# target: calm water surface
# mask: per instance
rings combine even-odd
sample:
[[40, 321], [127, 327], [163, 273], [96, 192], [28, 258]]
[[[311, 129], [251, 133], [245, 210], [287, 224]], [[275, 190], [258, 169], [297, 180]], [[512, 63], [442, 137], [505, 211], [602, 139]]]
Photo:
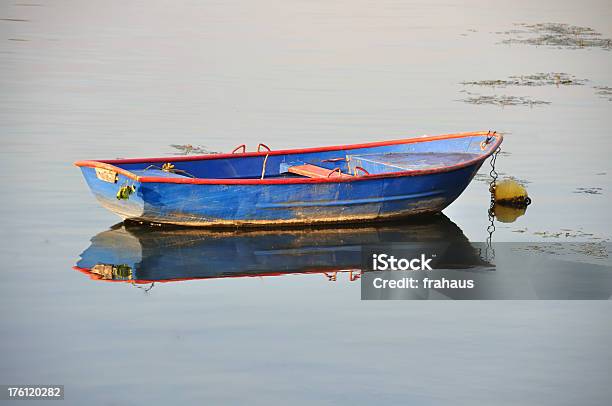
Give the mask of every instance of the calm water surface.
[[[169, 155], [175, 152], [170, 144], [198, 144], [214, 151], [228, 151], [243, 143], [281, 148], [349, 143], [462, 131], [494, 129], [508, 134], [498, 161], [499, 172], [525, 181], [535, 203], [515, 223], [497, 223], [495, 241], [608, 241], [612, 236], [609, 202], [612, 168], [610, 155], [611, 100], [596, 94], [595, 86], [612, 86], [612, 52], [602, 49], [564, 49], [498, 44], [515, 23], [561, 22], [591, 27], [612, 38], [612, 9], [607, 1], [523, 1], [492, 5], [485, 1], [284, 2], [44, 1], [4, 2], [0, 5], [0, 183], [2, 189], [0, 249], [0, 384], [64, 383], [68, 404], [294, 403], [543, 404], [609, 404], [611, 400], [611, 302], [360, 302], [359, 283], [342, 274], [335, 283], [320, 275], [217, 279], [159, 284], [147, 293], [133, 285], [93, 281], [72, 269], [93, 238], [111, 227], [118, 219], [98, 206], [72, 162], [79, 159]], [[444, 214], [467, 240], [480, 241], [486, 239], [488, 183], [478, 178]], [[589, 80], [584, 86], [487, 88], [465, 87], [460, 82], [533, 74], [539, 72], [565, 72]], [[464, 91], [520, 96], [551, 101], [551, 105], [501, 106], [463, 104]], [[236, 265], [232, 257], [226, 259], [228, 270]], [[594, 188], [595, 194], [584, 193], [578, 188]]]

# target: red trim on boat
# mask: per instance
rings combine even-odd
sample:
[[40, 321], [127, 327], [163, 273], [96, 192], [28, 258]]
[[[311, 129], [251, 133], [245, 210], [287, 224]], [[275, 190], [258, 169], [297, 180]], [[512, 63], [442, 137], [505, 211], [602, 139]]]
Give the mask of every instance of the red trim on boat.
[[129, 171], [119, 167], [100, 161], [78, 161], [73, 164], [79, 167], [100, 168], [110, 170], [134, 180], [138, 181], [142, 178], [135, 174]]
[[[502, 134], [481, 131], [476, 132], [428, 136], [398, 140], [348, 145], [286, 150], [278, 150], [267, 152], [252, 152], [237, 154], [214, 154], [197, 156], [183, 157], [144, 158], [132, 159], [106, 160], [98, 161], [94, 160], [78, 161], [73, 164], [80, 167], [102, 168], [114, 171], [131, 179], [144, 183], [206, 184], [211, 185], [268, 185], [351, 182], [382, 178], [425, 175], [430, 174], [448, 172], [463, 168], [484, 160], [492, 154], [502, 142], [503, 138]], [[455, 165], [438, 167], [421, 170], [415, 170], [349, 177], [311, 178], [254, 179], [217, 179], [195, 178], [174, 178], [138, 176], [129, 171], [113, 165], [114, 164], [146, 163], [151, 162], [174, 162], [229, 158], [240, 158], [250, 156], [278, 155], [346, 150], [373, 147], [434, 141], [448, 139], [473, 137], [490, 135], [496, 140], [491, 143], [491, 148], [487, 153], [470, 160]]]

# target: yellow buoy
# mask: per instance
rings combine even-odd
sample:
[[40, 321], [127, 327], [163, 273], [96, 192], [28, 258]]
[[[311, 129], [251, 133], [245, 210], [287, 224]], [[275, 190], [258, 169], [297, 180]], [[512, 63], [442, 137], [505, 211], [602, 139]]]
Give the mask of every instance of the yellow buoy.
[[510, 179], [506, 179], [497, 183], [492, 191], [496, 205], [497, 204], [518, 207], [525, 207], [531, 203], [531, 199], [528, 196], [526, 189], [516, 181]]

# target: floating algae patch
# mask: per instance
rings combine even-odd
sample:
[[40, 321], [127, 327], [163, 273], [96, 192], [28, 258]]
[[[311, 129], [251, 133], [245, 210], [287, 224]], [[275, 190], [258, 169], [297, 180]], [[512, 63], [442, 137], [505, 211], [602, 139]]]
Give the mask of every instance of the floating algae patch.
[[600, 195], [603, 193], [601, 193], [603, 189], [599, 187], [587, 187], [589, 188], [582, 187], [578, 187], [580, 188], [576, 188], [576, 190], [572, 193], [583, 194]]
[[513, 176], [508, 176], [507, 178], [516, 182], [523, 186], [524, 186], [531, 183], [530, 181], [523, 179], [518, 178]]
[[502, 178], [505, 180], [512, 181], [517, 183], [523, 187], [524, 187], [532, 182], [530, 181], [515, 177], [516, 176], [507, 175], [501, 172], [498, 173], [498, 179], [499, 177], [498, 183], [499, 183], [503, 182]]
[[593, 88], [597, 89], [596, 94], [604, 98], [608, 98], [609, 101], [612, 101], [612, 87], [606, 86], [596, 86]]
[[548, 23], [530, 24], [520, 23], [514, 25], [522, 28], [497, 33], [511, 36], [500, 43], [511, 44], [525, 44], [530, 45], [555, 47], [565, 49], [600, 48], [606, 50], [612, 49], [612, 39], [602, 37], [600, 33], [591, 28], [559, 23]]
[[194, 146], [190, 144], [185, 144], [181, 145], [177, 144], [171, 144], [170, 146], [175, 149], [179, 151], [182, 155], [197, 154], [212, 154], [216, 153], [216, 152], [208, 150], [208, 149], [202, 146]]
[[480, 95], [473, 93], [468, 93], [471, 96], [458, 100], [467, 103], [477, 105], [495, 105], [503, 107], [508, 106], [528, 106], [530, 107], [540, 105], [546, 105], [551, 104], [551, 102], [522, 96], [494, 95]]
[[473, 177], [474, 181], [484, 183], [490, 183], [491, 181], [491, 176], [487, 173], [478, 173]]
[[481, 80], [479, 81], [469, 81], [461, 82], [462, 85], [487, 86], [494, 87], [503, 87], [508, 86], [514, 84], [509, 81], [505, 80]]
[[543, 238], [580, 238], [589, 237], [592, 239], [596, 239], [592, 233], [586, 233], [579, 230], [563, 229], [557, 232], [545, 231], [537, 231], [532, 234], [539, 236]]
[[510, 76], [506, 79], [498, 80], [491, 80], [469, 81], [461, 82], [462, 85], [477, 86], [499, 87], [516, 86], [546, 86], [553, 85], [555, 86], [582, 85], [588, 81], [585, 79], [579, 79], [572, 75], [560, 72], [553, 72], [551, 73], [539, 73], [528, 75], [514, 76]]
[[[512, 176], [498, 170], [498, 178], [505, 178], [516, 182], [523, 186], [525, 186], [531, 183], [530, 181]], [[477, 173], [474, 178], [474, 181], [484, 183], [491, 183], [491, 177], [489, 173], [489, 169], [487, 167], [486, 172], [487, 173], [483, 172]]]
[[576, 255], [579, 257], [604, 260], [610, 257], [610, 247], [608, 243], [600, 241], [598, 242], [561, 243], [554, 243], [542, 244], [540, 243], [517, 247], [513, 250], [550, 255], [569, 257], [573, 257], [577, 260]]
[[609, 245], [605, 242], [590, 242], [585, 244], [576, 245], [573, 251], [576, 253], [584, 255], [603, 259], [609, 257]]
[[473, 34], [471, 33], [475, 33], [479, 32], [475, 29], [467, 29], [466, 31], [468, 32], [460, 34], [462, 36], [468, 36], [468, 33]]
[[589, 80], [576, 78], [575, 76], [567, 73], [559, 72], [553, 72], [549, 73], [538, 73], [530, 75], [514, 76], [509, 77], [514, 80], [518, 85], [525, 86], [542, 86], [551, 85], [558, 86], [562, 85], [566, 86], [571, 85], [583, 85]]
[[[589, 80], [585, 79], [580, 79], [570, 74], [561, 72], [551, 72], [549, 73], [539, 73], [517, 76], [510, 76], [505, 79], [482, 80], [476, 81], [465, 81], [460, 83], [465, 86], [498, 87], [502, 88], [512, 86], [528, 87], [549, 86], [557, 86], [555, 87], [583, 85]], [[464, 89], [459, 92], [465, 93], [469, 97], [459, 100], [471, 104], [490, 104], [502, 106], [511, 106], [522, 105], [527, 106], [551, 104], [551, 102], [546, 101], [523, 96], [491, 95], [483, 95], [476, 93], [472, 93]]]

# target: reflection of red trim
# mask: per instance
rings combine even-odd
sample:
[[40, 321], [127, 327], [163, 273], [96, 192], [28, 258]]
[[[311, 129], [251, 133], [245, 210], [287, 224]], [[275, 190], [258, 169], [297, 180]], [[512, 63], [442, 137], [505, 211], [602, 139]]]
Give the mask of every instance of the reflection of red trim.
[[[432, 168], [424, 170], [416, 170], [367, 175], [356, 177], [308, 178], [258, 179], [217, 179], [195, 178], [166, 178], [160, 177], [138, 176], [127, 170], [118, 167], [113, 164], [125, 164], [159, 162], [175, 162], [230, 158], [237, 158], [236, 154], [214, 154], [198, 156], [178, 157], [146, 158], [95, 161], [91, 160], [74, 162], [75, 166], [109, 169], [134, 180], [144, 183], [204, 184], [215, 185], [264, 185], [350, 182], [392, 177], [415, 176], [447, 172], [463, 168], [484, 160], [492, 154], [502, 142], [503, 138], [502, 134], [494, 134], [495, 141], [488, 152], [473, 159], [455, 165]], [[448, 139], [490, 135], [488, 132], [473, 132], [469, 133], [451, 134], [370, 143], [288, 150], [278, 150], [267, 152], [249, 152], [241, 154], [237, 157], [244, 157], [321, 152], [337, 150], [346, 150], [373, 147], [416, 143]]]
[[174, 282], [196, 280], [215, 279], [238, 278], [261, 277], [266, 277], [290, 275], [299, 275], [324, 274], [327, 272], [350, 272], [351, 278], [350, 280], [357, 280], [352, 278], [353, 272], [361, 272], [357, 269], [315, 269], [307, 271], [297, 272], [271, 272], [251, 274], [242, 274], [222, 276], [191, 278], [174, 278], [159, 280], [136, 279], [124, 280], [103, 279], [97, 274], [93, 273], [90, 269], [74, 266], [71, 268], [88, 276], [93, 280], [96, 280], [108, 282], [117, 282], [142, 284]]

